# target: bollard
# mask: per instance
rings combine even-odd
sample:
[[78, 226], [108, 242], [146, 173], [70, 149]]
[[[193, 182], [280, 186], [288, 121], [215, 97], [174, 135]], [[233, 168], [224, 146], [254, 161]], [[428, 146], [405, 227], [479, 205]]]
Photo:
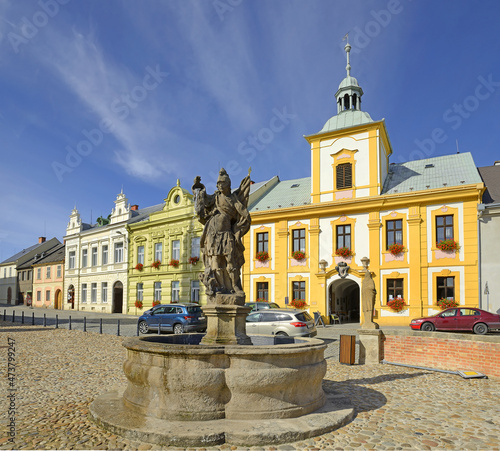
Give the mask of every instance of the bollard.
[[159, 318], [158, 329], [158, 335], [162, 334], [161, 333], [161, 318]]
[[117, 336], [120, 336], [120, 321], [118, 318], [117, 323]]
[[6, 321], [6, 309], [4, 309], [3, 320], [4, 321]]
[[102, 322], [102, 318], [100, 318], [100, 324], [99, 333], [101, 334], [103, 333]]
[[136, 333], [138, 337], [140, 333], [139, 330], [139, 323], [138, 321]]
[[56, 322], [55, 327], [57, 330], [58, 326], [58, 315], [56, 315]]
[[86, 317], [84, 317], [83, 320], [83, 330], [84, 332], [88, 331], [86, 329]]
[[13, 310], [12, 322], [14, 323], [15, 321], [15, 311]]
[[43, 323], [43, 327], [46, 327], [47, 323], [46, 322], [46, 315], [44, 312]]
[[32, 325], [35, 325], [35, 315], [33, 311], [32, 314]]
[[22, 311], [22, 318], [21, 321], [23, 325], [24, 323], [24, 311]]
[[69, 330], [72, 330], [72, 325], [71, 316], [69, 316]]

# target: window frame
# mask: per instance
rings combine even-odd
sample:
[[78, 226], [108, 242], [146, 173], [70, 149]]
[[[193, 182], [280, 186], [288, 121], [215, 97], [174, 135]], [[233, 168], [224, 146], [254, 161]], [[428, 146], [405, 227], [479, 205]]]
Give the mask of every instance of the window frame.
[[[446, 276], [440, 275], [436, 277], [436, 300], [443, 299], [441, 298], [448, 299], [452, 299], [456, 301], [456, 289], [455, 276], [450, 275]], [[440, 290], [443, 290], [445, 294], [444, 296], [440, 295]], [[446, 293], [451, 289], [452, 293], [451, 296]], [[447, 285], [448, 280], [451, 280], [452, 285]]]
[[[306, 228], [294, 228], [296, 229], [292, 229], [292, 253], [295, 252], [306, 252]], [[299, 235], [300, 236], [295, 236], [298, 231]], [[303, 246], [300, 245], [303, 240]], [[303, 236], [300, 235], [303, 233]], [[297, 249], [297, 245], [298, 243], [298, 247]]]
[[[306, 281], [302, 280], [295, 280], [297, 281], [292, 281], [292, 300], [301, 300], [306, 301]], [[296, 297], [296, 293], [301, 293], [304, 295], [301, 297]], [[297, 287], [296, 289], [296, 285], [297, 283]]]
[[[347, 248], [351, 250], [352, 250], [352, 224], [348, 223], [346, 224], [337, 224], [335, 227], [335, 250], [342, 248]], [[348, 227], [349, 229], [348, 233], [345, 232], [339, 233], [340, 228], [344, 229]], [[340, 243], [338, 238], [342, 237], [342, 245], [339, 245]], [[348, 237], [349, 243], [349, 245], [346, 245], [346, 237]]]
[[103, 265], [107, 265], [109, 260], [109, 246], [106, 244], [107, 245], [103, 245], [101, 251], [101, 264]]
[[[404, 299], [404, 278], [385, 278], [386, 288], [386, 305], [390, 300], [399, 298]], [[401, 286], [396, 286], [399, 282]], [[391, 294], [394, 296], [391, 298]]]
[[82, 268], [86, 268], [88, 264], [88, 249], [82, 249]]
[[108, 283], [106, 282], [101, 282], [101, 302], [103, 303], [107, 303], [108, 295], [107, 297], [108, 291]]
[[[386, 226], [386, 249], [387, 251], [392, 244], [398, 244], [403, 245], [404, 241], [403, 232], [404, 223], [403, 225], [403, 219], [399, 218], [395, 219], [386, 220], [385, 224]], [[400, 241], [396, 237], [398, 232], [400, 232]], [[400, 225], [400, 228], [397, 227], [399, 221]], [[390, 228], [391, 223], [393, 226], [393, 228]], [[390, 238], [391, 234], [393, 236]]]
[[145, 263], [145, 254], [144, 245], [141, 245], [137, 246], [137, 264], [141, 264], [144, 265]]
[[335, 166], [335, 190], [350, 189], [354, 188], [352, 183], [353, 177], [353, 164], [350, 162], [346, 162], [344, 163], [340, 163]]
[[124, 261], [124, 243], [125, 242], [121, 241], [119, 242], [115, 242], [114, 245], [114, 263], [123, 263]]
[[267, 281], [259, 281], [256, 283], [256, 287], [257, 299], [265, 299], [263, 300], [269, 301], [269, 282]]
[[191, 240], [191, 257], [195, 257], [200, 258], [200, 242], [201, 238], [199, 237], [193, 237]]
[[200, 284], [199, 280], [192, 280], [190, 285], [191, 287], [191, 302], [199, 303], [200, 301]]
[[87, 303], [87, 283], [82, 283], [81, 288], [81, 303], [83, 304]]
[[179, 303], [180, 301], [180, 282], [178, 281], [172, 281], [171, 284], [171, 302], [174, 303]]
[[263, 232], [257, 232], [256, 235], [256, 251], [257, 253], [262, 252], [269, 252], [269, 233], [270, 232], [267, 231]]
[[158, 242], [154, 243], [154, 261], [160, 261], [160, 263], [162, 262], [163, 250], [162, 242]]
[[161, 281], [155, 281], [154, 284], [154, 301], [159, 301], [161, 302], [162, 289], [161, 285]]
[[91, 248], [91, 266], [94, 267], [98, 265], [98, 248], [95, 246]]
[[[435, 215], [435, 220], [436, 246], [440, 241], [447, 240], [454, 240], [455, 233], [454, 228], [454, 214], [443, 214], [441, 215]], [[451, 230], [451, 236], [446, 236], [448, 230]], [[443, 238], [438, 238], [441, 230], [443, 234]], [[438, 224], [439, 219], [443, 219], [443, 224]], [[446, 223], [450, 219], [451, 224]]]
[[97, 282], [92, 282], [91, 285], [91, 303], [97, 303]]
[[171, 241], [171, 259], [174, 260], [180, 261], [180, 257], [181, 251], [180, 247], [181, 247], [180, 239], [175, 239]]

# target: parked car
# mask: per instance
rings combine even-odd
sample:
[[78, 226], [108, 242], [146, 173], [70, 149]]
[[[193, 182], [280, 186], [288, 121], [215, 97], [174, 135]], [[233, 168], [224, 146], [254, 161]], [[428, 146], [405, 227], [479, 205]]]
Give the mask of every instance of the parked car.
[[249, 302], [245, 303], [246, 308], [247, 307], [251, 307], [253, 312], [257, 310], [270, 309], [277, 309], [281, 308], [279, 305], [273, 302], [262, 302], [258, 301], [260, 302]]
[[486, 334], [489, 330], [496, 329], [500, 329], [500, 315], [487, 312], [478, 308], [471, 308], [457, 307], [455, 308], [449, 308], [439, 313], [432, 316], [414, 319], [411, 320], [410, 327], [415, 330], [430, 331], [438, 330], [441, 331], [451, 330], [458, 331], [472, 331], [477, 334]]
[[294, 309], [273, 309], [269, 309], [252, 312], [246, 317], [246, 328], [247, 334], [252, 335], [258, 334], [269, 335], [296, 336], [313, 337], [317, 335], [317, 332], [314, 320], [306, 311]]
[[143, 334], [153, 331], [158, 331], [159, 326], [161, 332], [172, 332], [175, 334], [180, 334], [186, 332], [202, 332], [206, 330], [207, 324], [206, 318], [203, 314], [202, 310], [198, 304], [191, 303], [187, 304], [179, 304], [160, 304], [145, 312], [139, 317], [138, 322], [139, 331]]

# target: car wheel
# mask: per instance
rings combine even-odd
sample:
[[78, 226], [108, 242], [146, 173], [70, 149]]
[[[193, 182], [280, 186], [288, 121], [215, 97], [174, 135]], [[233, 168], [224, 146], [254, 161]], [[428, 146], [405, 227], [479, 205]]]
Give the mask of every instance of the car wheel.
[[288, 336], [288, 334], [284, 332], [280, 331], [281, 332], [278, 332], [274, 335], [281, 336]]
[[430, 322], [426, 322], [421, 326], [421, 330], [424, 331], [430, 332], [435, 330], [435, 326], [431, 323]]
[[175, 324], [173, 328], [174, 335], [175, 334], [182, 334], [183, 332], [183, 325], [181, 324]]
[[146, 321], [141, 321], [139, 324], [139, 329], [140, 333], [145, 334], [149, 333], [149, 327]]
[[482, 323], [476, 323], [473, 328], [473, 332], [476, 334], [483, 335], [487, 333], [488, 331], [488, 327], [486, 324]]

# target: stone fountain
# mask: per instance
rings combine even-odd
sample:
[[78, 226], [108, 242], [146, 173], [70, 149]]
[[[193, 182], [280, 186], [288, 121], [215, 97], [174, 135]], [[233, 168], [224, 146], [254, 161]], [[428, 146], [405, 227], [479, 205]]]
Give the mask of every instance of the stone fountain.
[[250, 185], [250, 174], [243, 179], [238, 189], [231, 191], [230, 178], [222, 168], [214, 195], [208, 195], [198, 176], [193, 186], [196, 214], [205, 227], [200, 242], [205, 269], [199, 278], [205, 286], [209, 301], [202, 309], [207, 317], [207, 334], [157, 335], [125, 339], [123, 345], [128, 350], [124, 370], [128, 383], [127, 387], [101, 395], [90, 406], [91, 416], [101, 427], [131, 439], [170, 446], [210, 446], [226, 443], [249, 446], [292, 442], [328, 432], [352, 420], [353, 410], [348, 400], [335, 394], [325, 394], [321, 385], [326, 372], [324, 353], [326, 346], [323, 341], [315, 339], [268, 336], [246, 336], [245, 318], [251, 309], [244, 306], [245, 298], [240, 279], [240, 270], [244, 262], [242, 238], [251, 226], [247, 207]]

